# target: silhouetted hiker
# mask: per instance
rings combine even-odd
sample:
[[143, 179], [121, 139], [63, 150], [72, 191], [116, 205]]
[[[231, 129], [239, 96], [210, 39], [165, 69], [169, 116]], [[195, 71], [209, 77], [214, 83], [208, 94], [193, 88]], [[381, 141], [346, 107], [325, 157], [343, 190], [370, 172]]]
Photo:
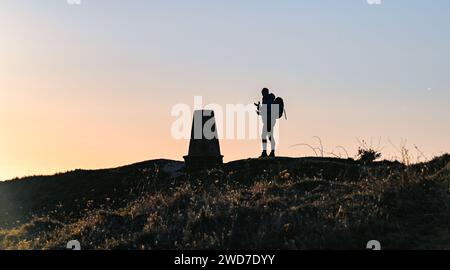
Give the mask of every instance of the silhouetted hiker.
[[262, 107], [260, 102], [254, 104], [257, 106], [257, 114], [261, 116], [263, 121], [262, 138], [262, 145], [263, 151], [261, 155], [261, 159], [267, 157], [267, 143], [270, 139], [271, 147], [271, 151], [269, 157], [275, 157], [276, 143], [273, 134], [274, 129], [277, 119], [283, 115], [284, 107], [284, 101], [280, 98], [276, 98], [274, 94], [270, 93], [269, 89], [265, 88], [262, 91]]

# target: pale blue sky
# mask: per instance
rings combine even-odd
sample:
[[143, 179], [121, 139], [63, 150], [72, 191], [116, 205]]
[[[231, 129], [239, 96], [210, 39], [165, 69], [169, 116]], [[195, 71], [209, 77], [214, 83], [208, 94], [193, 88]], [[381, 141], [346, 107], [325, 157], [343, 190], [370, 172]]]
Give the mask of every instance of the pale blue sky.
[[[0, 21], [3, 30], [0, 39], [0, 121], [0, 129], [9, 131], [0, 138], [0, 179], [32, 173], [46, 173], [77, 167], [106, 167], [156, 157], [180, 158], [186, 150], [186, 142], [174, 142], [167, 139], [171, 124], [170, 109], [176, 102], [192, 103], [193, 95], [203, 95], [208, 103], [250, 103], [259, 97], [259, 89], [267, 85], [286, 99], [290, 120], [283, 125], [283, 143], [279, 152], [286, 155], [308, 155], [307, 149], [292, 149], [288, 146], [300, 142], [313, 143], [312, 136], [321, 136], [331, 150], [335, 145], [344, 145], [353, 154], [357, 145], [355, 138], [382, 137], [386, 145], [386, 157], [396, 155], [386, 142], [387, 138], [397, 142], [404, 138], [420, 147], [429, 156], [450, 151], [449, 135], [450, 95], [450, 0], [385, 0], [382, 5], [368, 5], [365, 0], [333, 0], [287, 1], [251, 0], [205, 1], [99, 0], [83, 0], [81, 5], [69, 6], [65, 0], [5, 0], [0, 3]], [[231, 159], [251, 156], [260, 143], [256, 141], [239, 146], [242, 152], [236, 153], [235, 142], [224, 142], [225, 156]], [[83, 155], [93, 156], [90, 151], [80, 151], [77, 157], [63, 157], [59, 149], [82, 149], [86, 140], [95, 153], [95, 159], [83, 159]], [[44, 141], [55, 141], [43, 129], [64, 139], [48, 158], [37, 162], [38, 157], [48, 155]], [[103, 136], [113, 130], [120, 131], [112, 147], [93, 135]], [[55, 113], [63, 123], [77, 121], [77, 130], [65, 126], [53, 131]], [[44, 126], [31, 128], [36, 109]], [[20, 138], [16, 135], [35, 132], [41, 135]], [[154, 121], [161, 124], [159, 130], [148, 128]], [[73, 134], [89, 128], [90, 132], [82, 132], [74, 139]], [[100, 154], [107, 148], [109, 154]]]

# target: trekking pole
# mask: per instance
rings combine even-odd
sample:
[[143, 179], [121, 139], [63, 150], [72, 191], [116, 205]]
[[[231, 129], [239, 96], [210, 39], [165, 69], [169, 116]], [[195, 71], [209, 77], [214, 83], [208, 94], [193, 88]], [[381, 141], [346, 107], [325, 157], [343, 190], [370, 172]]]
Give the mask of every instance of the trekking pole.
[[288, 120], [285, 108], [284, 110], [284, 115], [286, 120]]

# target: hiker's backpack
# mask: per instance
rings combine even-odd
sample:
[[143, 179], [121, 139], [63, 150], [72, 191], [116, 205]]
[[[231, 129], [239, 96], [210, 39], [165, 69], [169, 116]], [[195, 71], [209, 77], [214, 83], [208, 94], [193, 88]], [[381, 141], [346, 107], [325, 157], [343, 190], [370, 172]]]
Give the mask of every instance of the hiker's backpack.
[[282, 118], [282, 117], [284, 114], [286, 118], [285, 112], [285, 108], [284, 101], [281, 97], [277, 97], [274, 101], [273, 104], [278, 105], [279, 110], [278, 113], [278, 118]]

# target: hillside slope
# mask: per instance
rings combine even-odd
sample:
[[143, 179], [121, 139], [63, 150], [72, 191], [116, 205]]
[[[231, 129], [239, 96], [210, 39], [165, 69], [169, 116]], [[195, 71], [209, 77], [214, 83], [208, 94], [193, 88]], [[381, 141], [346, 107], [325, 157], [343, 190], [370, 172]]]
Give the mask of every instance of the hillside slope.
[[368, 165], [349, 160], [329, 158], [278, 158], [274, 160], [243, 160], [227, 163], [223, 167], [186, 176], [183, 162], [164, 160], [149, 161], [113, 169], [90, 171], [79, 170], [53, 176], [32, 177], [0, 183], [0, 249], [62, 249], [69, 240], [78, 239], [86, 249], [363, 249], [368, 240], [377, 239], [388, 249], [423, 249], [450, 248], [450, 214], [449, 207], [450, 155], [445, 155], [426, 163], [409, 166], [394, 162], [378, 162]]

